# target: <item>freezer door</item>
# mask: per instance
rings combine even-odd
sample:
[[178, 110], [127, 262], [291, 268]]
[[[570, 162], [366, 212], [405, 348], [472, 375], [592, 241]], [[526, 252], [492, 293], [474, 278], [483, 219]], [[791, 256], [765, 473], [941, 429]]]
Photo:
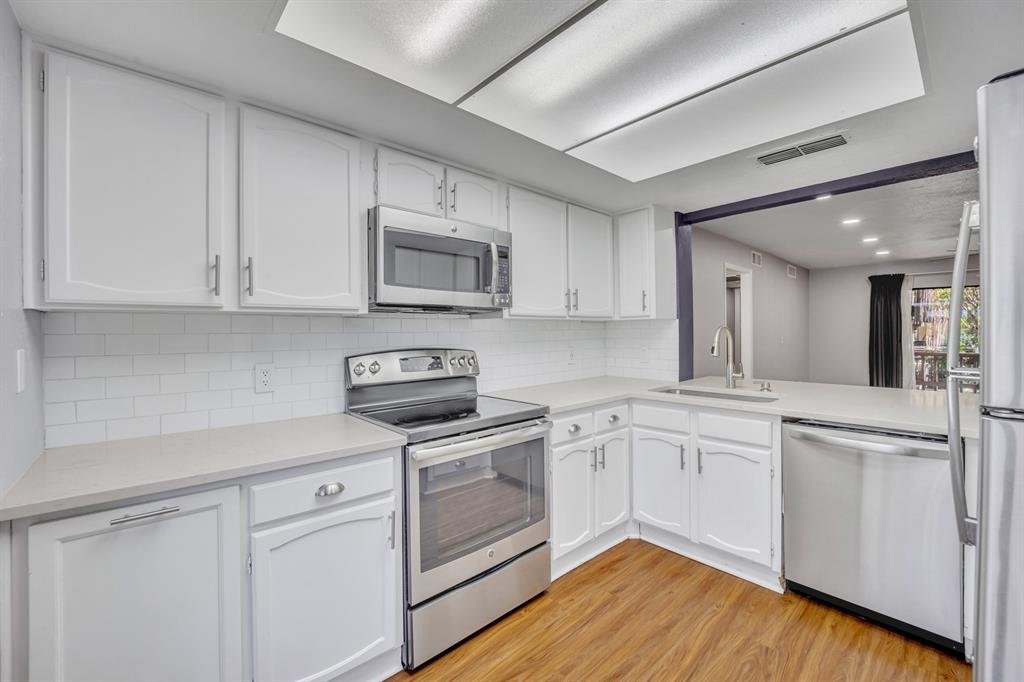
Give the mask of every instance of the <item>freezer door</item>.
[[981, 88], [978, 94], [979, 122], [979, 157], [981, 200], [981, 269], [983, 330], [981, 344], [982, 382], [981, 401], [984, 406], [1003, 408], [1024, 409], [1024, 308], [1024, 168], [1024, 74], [994, 82]]
[[982, 420], [982, 436], [979, 561], [978, 610], [978, 626], [974, 679], [979, 680], [1024, 680], [1024, 420], [984, 416]]

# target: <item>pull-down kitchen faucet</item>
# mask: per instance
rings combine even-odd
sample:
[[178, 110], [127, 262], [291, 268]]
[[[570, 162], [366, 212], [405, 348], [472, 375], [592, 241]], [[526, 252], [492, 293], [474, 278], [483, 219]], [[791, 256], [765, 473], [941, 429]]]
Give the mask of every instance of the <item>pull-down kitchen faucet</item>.
[[737, 367], [734, 355], [734, 343], [733, 336], [727, 325], [722, 325], [717, 328], [713, 342], [710, 351], [712, 356], [719, 357], [720, 353], [720, 348], [721, 336], [724, 330], [725, 336], [725, 345], [726, 365], [725, 370], [726, 388], [732, 389], [736, 389], [736, 378], [745, 378], [742, 369], [742, 365], [739, 365], [739, 372], [735, 371]]

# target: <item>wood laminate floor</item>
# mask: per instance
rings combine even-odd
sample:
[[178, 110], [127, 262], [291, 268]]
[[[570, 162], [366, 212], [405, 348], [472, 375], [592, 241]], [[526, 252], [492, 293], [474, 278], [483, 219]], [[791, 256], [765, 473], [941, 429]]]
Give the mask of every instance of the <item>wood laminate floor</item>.
[[444, 681], [541, 680], [703, 680], [719, 682], [738, 680], [821, 681], [970, 680], [970, 667], [959, 658], [795, 594], [780, 595], [644, 542], [630, 539], [560, 578], [544, 594], [413, 673], [400, 673], [391, 680]]

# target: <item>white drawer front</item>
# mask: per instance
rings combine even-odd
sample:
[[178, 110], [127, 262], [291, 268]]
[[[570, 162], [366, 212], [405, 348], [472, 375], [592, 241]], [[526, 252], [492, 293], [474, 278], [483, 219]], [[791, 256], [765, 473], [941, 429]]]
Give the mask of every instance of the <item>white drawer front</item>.
[[632, 407], [632, 422], [634, 426], [641, 426], [681, 433], [690, 433], [690, 411], [686, 407], [671, 405], [636, 402]]
[[699, 416], [699, 432], [701, 437], [751, 444], [770, 448], [772, 444], [772, 420], [768, 418], [744, 415], [726, 414], [700, 411]]
[[[315, 510], [331, 508], [362, 498], [391, 490], [394, 484], [393, 461], [390, 457], [359, 464], [351, 465], [253, 486], [250, 491], [251, 523], [255, 525], [281, 518]], [[316, 495], [322, 485], [329, 490], [331, 485], [339, 482], [343, 487], [340, 492], [322, 496]]]
[[554, 418], [551, 439], [552, 444], [556, 444], [570, 440], [594, 434], [594, 415], [590, 412], [582, 412]]
[[605, 431], [625, 427], [629, 425], [629, 413], [628, 404], [623, 403], [604, 408], [595, 410], [594, 415], [595, 431], [599, 433]]

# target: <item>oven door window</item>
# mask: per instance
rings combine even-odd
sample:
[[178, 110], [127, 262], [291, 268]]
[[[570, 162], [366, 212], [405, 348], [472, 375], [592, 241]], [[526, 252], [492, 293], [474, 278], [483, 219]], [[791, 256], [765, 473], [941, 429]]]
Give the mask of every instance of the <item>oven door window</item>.
[[426, 572], [481, 549], [543, 520], [545, 514], [544, 439], [538, 439], [423, 468], [418, 471], [420, 526], [420, 572]]
[[421, 289], [479, 293], [490, 293], [490, 244], [481, 242], [385, 227], [383, 238], [383, 278], [386, 285]]

